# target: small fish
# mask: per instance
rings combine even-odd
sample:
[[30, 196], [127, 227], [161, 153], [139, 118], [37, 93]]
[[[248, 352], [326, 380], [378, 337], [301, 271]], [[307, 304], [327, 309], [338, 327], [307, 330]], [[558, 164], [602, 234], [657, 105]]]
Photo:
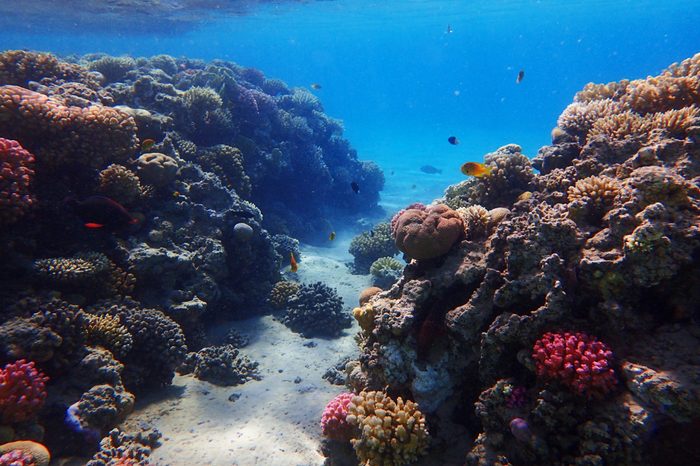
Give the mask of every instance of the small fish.
[[141, 150], [144, 152], [150, 150], [155, 144], [155, 140], [151, 139], [146, 139], [142, 141], [141, 146]]
[[296, 261], [293, 253], [290, 253], [290, 271], [294, 273], [296, 273], [298, 270], [298, 265], [297, 261]]
[[518, 73], [516, 80], [516, 84], [517, 84], [521, 83], [524, 77], [524, 70], [520, 70]]
[[520, 194], [517, 198], [518, 201], [522, 201], [529, 200], [532, 196], [533, 193], [529, 191], [524, 191], [524, 192]]
[[459, 142], [458, 138], [454, 136], [450, 136], [448, 139], [448, 142], [453, 145], [458, 145], [459, 143]]
[[312, 83], [311, 82], [310, 87], [315, 90], [319, 90], [323, 88], [322, 87], [320, 84], [316, 83]]
[[329, 240], [332, 241], [336, 238], [336, 234], [333, 230], [329, 235]]
[[451, 34], [453, 32], [453, 28], [452, 30], [450, 23], [449, 25], [448, 23], [446, 31], [447, 34]]
[[466, 175], [471, 176], [477, 177], [481, 177], [491, 174], [492, 168], [487, 166], [482, 163], [474, 162], [465, 162], [461, 167], [461, 172]]
[[80, 201], [73, 197], [67, 198], [64, 202], [71, 207], [78, 217], [82, 220], [85, 227], [91, 229], [98, 229], [115, 230], [139, 223], [139, 219], [131, 214], [120, 204], [114, 200], [104, 196], [92, 196]]
[[415, 185], [414, 183], [411, 187], [411, 189], [416, 189], [417, 187], [416, 183]]
[[354, 181], [350, 183], [351, 188], [355, 194], [358, 194], [360, 190], [359, 186], [357, 182]]
[[390, 173], [391, 177], [392, 176], [396, 173], [395, 172], [393, 169]]
[[180, 192], [178, 191], [172, 191], [174, 192], [172, 194], [174, 198], [176, 198], [180, 196]]
[[425, 173], [430, 174], [442, 173], [442, 170], [430, 165], [425, 165], [421, 167], [420, 166], [420, 170]]

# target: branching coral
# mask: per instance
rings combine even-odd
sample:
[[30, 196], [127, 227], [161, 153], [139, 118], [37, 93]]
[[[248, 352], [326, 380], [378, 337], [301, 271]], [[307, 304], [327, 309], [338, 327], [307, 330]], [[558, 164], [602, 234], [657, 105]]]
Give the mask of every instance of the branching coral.
[[118, 316], [106, 315], [102, 316], [88, 315], [88, 322], [84, 329], [86, 342], [90, 345], [98, 345], [103, 346], [111, 351], [115, 356], [120, 357], [126, 356], [132, 348], [133, 343], [133, 339], [126, 327], [121, 324]]
[[568, 189], [569, 209], [570, 215], [575, 219], [583, 218], [594, 222], [599, 221], [603, 214], [612, 207], [614, 201], [621, 191], [620, 183], [615, 179], [603, 176], [593, 176], [578, 181]]
[[459, 207], [456, 211], [463, 221], [465, 230], [466, 238], [472, 240], [482, 238], [486, 235], [491, 224], [491, 218], [488, 210], [483, 207], [478, 205], [466, 207]]
[[130, 204], [144, 196], [145, 191], [141, 185], [138, 177], [132, 171], [121, 165], [113, 163], [99, 173], [99, 192], [120, 202], [126, 204]]
[[243, 198], [249, 198], [252, 190], [251, 181], [244, 169], [243, 160], [243, 155], [239, 149], [228, 145], [219, 145], [198, 151], [197, 156], [197, 161], [206, 169], [215, 173], [222, 181], [224, 185], [235, 190], [237, 194]]
[[97, 79], [81, 66], [60, 61], [53, 55], [46, 53], [40, 53], [21, 50], [11, 50], [0, 53], [0, 83], [25, 86], [31, 81], [37, 81], [48, 80], [55, 81], [59, 80], [74, 81], [89, 85], [93, 87], [97, 87]]
[[261, 380], [257, 369], [258, 363], [241, 354], [239, 349], [229, 344], [219, 346], [206, 347], [196, 352], [189, 353], [178, 372], [193, 373], [195, 377], [218, 385], [229, 386], [242, 384], [252, 380]]
[[287, 304], [287, 310], [282, 318], [282, 322], [294, 331], [306, 337], [311, 337], [320, 335], [335, 336], [341, 333], [343, 329], [349, 327], [351, 323], [351, 317], [343, 310], [343, 301], [335, 290], [319, 282], [310, 285], [302, 284], [297, 291], [289, 298]]
[[290, 281], [283, 280], [276, 283], [271, 290], [268, 299], [268, 301], [274, 309], [283, 309], [287, 304], [291, 296], [295, 294], [299, 290], [300, 286], [298, 283]]
[[26, 150], [16, 141], [0, 138], [0, 224], [8, 224], [12, 223], [25, 214], [32, 206], [36, 200], [30, 187], [34, 177], [34, 156]]
[[13, 363], [6, 364], [0, 371], [0, 420], [5, 424], [26, 421], [35, 417], [42, 406], [47, 396], [45, 385], [48, 381], [48, 377], [36, 369], [33, 361], [20, 360]]
[[346, 441], [350, 440], [352, 433], [352, 426], [348, 423], [346, 419], [348, 412], [348, 406], [354, 397], [354, 393], [345, 392], [338, 395], [328, 402], [322, 414], [321, 421], [321, 427], [323, 435], [333, 440]]
[[391, 226], [387, 223], [378, 223], [371, 231], [362, 233], [352, 239], [349, 247], [349, 251], [354, 257], [354, 266], [356, 271], [362, 273], [367, 273], [372, 263], [382, 257], [393, 256], [398, 252], [391, 234]]
[[429, 439], [424, 416], [419, 410], [417, 404], [409, 400], [405, 402], [400, 396], [395, 401], [385, 393], [376, 391], [363, 391], [358, 395], [353, 397], [347, 408], [348, 412], [346, 419], [348, 423], [360, 430], [360, 437], [351, 440], [360, 463], [369, 466], [398, 466], [410, 464], [426, 453]]

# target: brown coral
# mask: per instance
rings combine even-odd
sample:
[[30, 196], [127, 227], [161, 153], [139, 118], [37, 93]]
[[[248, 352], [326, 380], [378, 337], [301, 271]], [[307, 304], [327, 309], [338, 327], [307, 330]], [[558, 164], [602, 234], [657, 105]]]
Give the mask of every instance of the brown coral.
[[399, 466], [409, 464], [415, 461], [426, 452], [429, 441], [429, 434], [426, 428], [425, 417], [419, 410], [417, 404], [409, 400], [405, 402], [400, 396], [395, 401], [384, 392], [376, 391], [362, 391], [359, 395], [354, 396], [348, 407], [347, 422], [360, 430], [360, 437], [351, 440], [360, 464], [368, 466]]
[[137, 176], [132, 171], [121, 165], [117, 164], [112, 164], [100, 172], [99, 177], [99, 191], [103, 194], [125, 204], [129, 204], [140, 198], [144, 195], [144, 191]]
[[31, 81], [51, 80], [49, 81], [61, 80], [79, 82], [94, 88], [98, 86], [97, 78], [81, 66], [60, 61], [54, 56], [48, 53], [41, 53], [18, 50], [11, 50], [0, 53], [0, 83], [25, 86]]
[[464, 224], [458, 213], [443, 204], [428, 206], [425, 210], [415, 209], [408, 209], [397, 219], [394, 237], [397, 248], [412, 258], [420, 260], [436, 258], [446, 254], [457, 241], [464, 237]]
[[243, 156], [241, 152], [238, 148], [226, 145], [219, 145], [198, 151], [197, 156], [198, 162], [205, 168], [212, 171], [222, 180], [223, 184], [230, 188], [235, 190], [239, 196], [246, 198], [250, 197], [252, 189], [251, 181], [248, 175], [245, 173]]
[[82, 165], [100, 168], [111, 162], [125, 161], [137, 148], [136, 126], [133, 118], [118, 110], [98, 105], [93, 105], [86, 108], [64, 106], [59, 101], [18, 86], [0, 86], [0, 132], [21, 142], [35, 153], [38, 161], [46, 166], [69, 165]]
[[571, 203], [580, 202], [584, 203], [590, 208], [597, 210], [604, 210], [611, 207], [615, 198], [620, 192], [620, 185], [617, 180], [603, 176], [593, 176], [578, 181], [568, 189], [568, 198]]
[[480, 205], [473, 205], [475, 206], [464, 207], [457, 209], [457, 212], [463, 220], [465, 227], [465, 231], [467, 239], [474, 239], [482, 237], [487, 233], [490, 223], [490, 218], [489, 211]]
[[157, 187], [161, 187], [165, 186], [174, 180], [177, 175], [178, 169], [178, 162], [173, 158], [161, 153], [147, 153], [141, 155], [137, 160], [138, 168], [138, 172], [141, 178], [145, 182], [153, 185]]
[[125, 326], [121, 325], [119, 316], [108, 315], [98, 316], [88, 314], [88, 322], [84, 329], [85, 339], [89, 345], [97, 345], [105, 347], [113, 353], [116, 357], [120, 358], [128, 354], [131, 349], [133, 342], [132, 336]]
[[280, 309], [286, 307], [289, 298], [299, 290], [300, 286], [299, 283], [283, 280], [276, 283], [275, 284], [269, 294], [268, 301], [273, 308]]

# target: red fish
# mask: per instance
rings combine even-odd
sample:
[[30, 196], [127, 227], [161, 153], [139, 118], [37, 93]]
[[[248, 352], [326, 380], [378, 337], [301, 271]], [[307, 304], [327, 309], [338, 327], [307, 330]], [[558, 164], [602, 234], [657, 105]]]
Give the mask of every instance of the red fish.
[[78, 217], [82, 220], [85, 227], [91, 229], [101, 229], [116, 230], [124, 228], [130, 225], [136, 224], [140, 221], [131, 214], [120, 204], [114, 200], [104, 196], [91, 196], [81, 201], [74, 198], [66, 198], [65, 203], [71, 207]]

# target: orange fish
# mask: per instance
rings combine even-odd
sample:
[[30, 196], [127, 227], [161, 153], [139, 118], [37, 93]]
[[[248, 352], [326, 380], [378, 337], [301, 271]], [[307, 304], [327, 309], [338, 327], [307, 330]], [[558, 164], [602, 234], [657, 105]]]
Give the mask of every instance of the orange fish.
[[143, 151], [147, 151], [151, 149], [155, 144], [155, 141], [152, 139], [146, 139], [142, 141], [141, 146], [141, 150]]
[[293, 253], [290, 253], [290, 271], [294, 273], [296, 273], [298, 269], [298, 264], [294, 257]]
[[487, 166], [482, 163], [474, 162], [465, 162], [461, 167], [461, 172], [466, 175], [471, 176], [477, 177], [481, 177], [491, 174], [492, 168]]

